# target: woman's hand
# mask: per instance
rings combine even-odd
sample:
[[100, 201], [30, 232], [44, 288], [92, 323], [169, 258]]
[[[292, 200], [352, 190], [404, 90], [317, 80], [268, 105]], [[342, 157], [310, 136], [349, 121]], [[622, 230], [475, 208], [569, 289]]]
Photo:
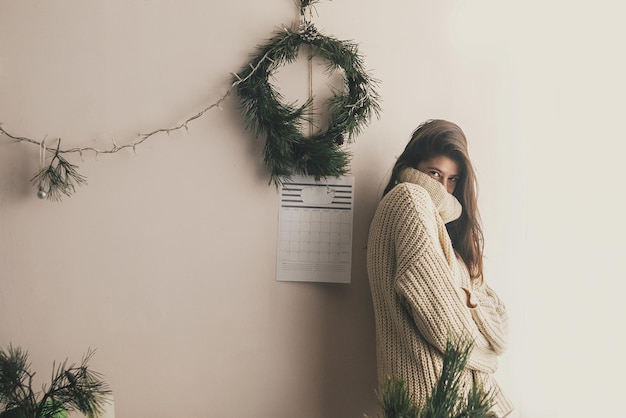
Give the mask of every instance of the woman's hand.
[[476, 308], [478, 305], [473, 295], [470, 290], [464, 287], [458, 287], [457, 289], [457, 293], [458, 293], [461, 300], [464, 304], [466, 306], [469, 308]]

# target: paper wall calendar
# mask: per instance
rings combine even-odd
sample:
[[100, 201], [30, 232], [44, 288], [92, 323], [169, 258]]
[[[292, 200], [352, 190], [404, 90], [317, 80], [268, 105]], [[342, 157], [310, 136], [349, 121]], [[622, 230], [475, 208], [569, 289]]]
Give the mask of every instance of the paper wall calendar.
[[311, 177], [296, 176], [282, 184], [279, 193], [280, 203], [276, 281], [293, 281], [349, 283], [351, 276], [353, 210], [353, 194], [354, 178], [346, 176], [318, 181]]

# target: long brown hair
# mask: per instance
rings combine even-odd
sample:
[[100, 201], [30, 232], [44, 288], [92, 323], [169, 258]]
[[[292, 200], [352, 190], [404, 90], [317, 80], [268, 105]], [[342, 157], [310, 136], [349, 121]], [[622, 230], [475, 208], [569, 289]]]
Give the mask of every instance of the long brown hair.
[[403, 168], [408, 167], [417, 169], [418, 163], [439, 156], [446, 156], [458, 164], [460, 172], [460, 178], [453, 194], [461, 204], [463, 208], [460, 218], [445, 225], [454, 248], [466, 264], [471, 278], [482, 281], [483, 269], [483, 237], [477, 201], [477, 186], [475, 173], [469, 157], [467, 142], [465, 135], [459, 126], [451, 122], [443, 120], [428, 120], [420, 125], [413, 133], [405, 149], [394, 165], [390, 179], [384, 191], [383, 196], [399, 183], [398, 177]]

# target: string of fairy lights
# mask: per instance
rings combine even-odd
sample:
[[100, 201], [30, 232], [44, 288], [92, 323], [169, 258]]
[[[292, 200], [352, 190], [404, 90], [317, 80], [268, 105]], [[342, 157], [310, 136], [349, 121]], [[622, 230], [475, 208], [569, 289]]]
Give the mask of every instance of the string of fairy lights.
[[[221, 110], [223, 102], [227, 99], [240, 83], [245, 82], [248, 78], [253, 76], [267, 58], [263, 57], [255, 66], [250, 65], [250, 72], [244, 78], [235, 73], [231, 73], [235, 80], [220, 98], [175, 126], [159, 128], [147, 133], [140, 134], [127, 143], [119, 144], [113, 139], [111, 148], [98, 148], [90, 146], [84, 147], [61, 148], [61, 138], [46, 138], [38, 140], [16, 134], [4, 128], [0, 122], [0, 134], [18, 142], [33, 144], [40, 148], [40, 171], [30, 180], [36, 183], [38, 187], [37, 196], [41, 199], [61, 200], [62, 195], [70, 196], [74, 192], [77, 185], [86, 184], [85, 178], [76, 172], [76, 166], [67, 162], [61, 155], [78, 153], [82, 160], [84, 153], [94, 153], [96, 157], [100, 154], [113, 154], [126, 149], [132, 149], [135, 154], [137, 147], [156, 135], [164, 133], [169, 135], [174, 132], [182, 130], [189, 132], [189, 124], [198, 119], [211, 110], [217, 108]], [[50, 171], [54, 172], [52, 180], [53, 184], [45, 184], [46, 180], [41, 175]], [[46, 166], [46, 154], [52, 154], [50, 166]], [[56, 147], [45, 145], [56, 142]]]

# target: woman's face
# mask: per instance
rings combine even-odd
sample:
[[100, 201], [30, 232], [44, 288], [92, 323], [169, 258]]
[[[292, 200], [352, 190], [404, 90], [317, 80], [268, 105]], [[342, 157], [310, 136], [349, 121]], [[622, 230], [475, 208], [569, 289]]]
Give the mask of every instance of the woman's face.
[[454, 192], [460, 177], [458, 164], [453, 160], [446, 156], [440, 155], [442, 156], [437, 156], [419, 163], [417, 169], [422, 172], [423, 172], [442, 184], [451, 195]]

